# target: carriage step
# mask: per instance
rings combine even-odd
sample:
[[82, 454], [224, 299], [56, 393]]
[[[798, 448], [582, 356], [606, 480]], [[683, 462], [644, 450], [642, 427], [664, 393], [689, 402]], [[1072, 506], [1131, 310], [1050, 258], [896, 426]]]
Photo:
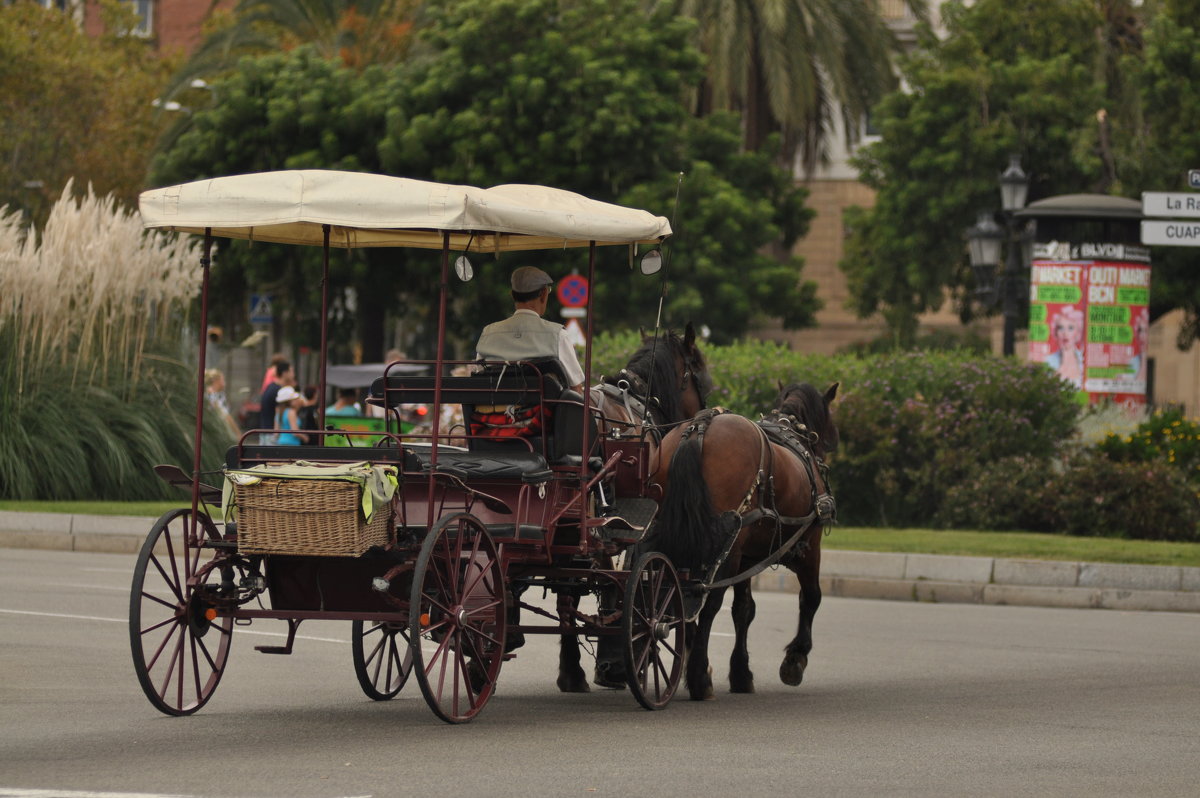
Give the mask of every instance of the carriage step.
[[640, 537], [650, 525], [657, 513], [659, 506], [654, 499], [638, 497], [616, 499], [603, 517], [596, 531], [606, 538], [625, 538], [630, 537], [627, 532], [632, 531], [638, 533], [632, 537]]

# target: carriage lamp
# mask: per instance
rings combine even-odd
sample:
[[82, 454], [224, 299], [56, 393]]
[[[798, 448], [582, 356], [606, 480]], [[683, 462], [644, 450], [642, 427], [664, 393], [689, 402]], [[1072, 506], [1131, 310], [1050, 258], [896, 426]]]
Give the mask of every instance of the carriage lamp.
[[[1002, 354], [1013, 355], [1015, 347], [1015, 333], [1018, 311], [1019, 280], [1023, 275], [1022, 264], [1028, 261], [1023, 252], [1026, 241], [1018, 225], [1016, 214], [1025, 206], [1029, 183], [1028, 176], [1021, 167], [1018, 155], [1010, 155], [1009, 165], [1000, 176], [1001, 210], [1005, 227], [997, 225], [991, 212], [980, 212], [976, 223], [967, 231], [970, 261], [976, 284], [976, 292], [985, 308], [991, 308], [1001, 299], [1004, 317], [1003, 342]], [[996, 273], [1000, 261], [1002, 240], [1007, 242], [1007, 254], [1003, 271], [998, 281]]]

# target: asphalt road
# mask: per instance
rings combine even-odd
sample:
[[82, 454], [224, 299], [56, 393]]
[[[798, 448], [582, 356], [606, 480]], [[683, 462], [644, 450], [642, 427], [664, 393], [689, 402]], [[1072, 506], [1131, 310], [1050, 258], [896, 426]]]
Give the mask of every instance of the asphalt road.
[[626, 691], [564, 696], [554, 689], [555, 640], [535, 637], [502, 671], [499, 693], [473, 724], [451, 727], [433, 718], [413, 681], [394, 702], [374, 703], [363, 696], [351, 671], [348, 624], [306, 622], [292, 657], [258, 655], [252, 646], [279, 643], [282, 622], [237, 629], [226, 676], [209, 705], [189, 718], [162, 717], [143, 697], [130, 664], [125, 615], [133, 556], [0, 550], [0, 796], [176, 795], [245, 798], [421, 795], [541, 796], [914, 795], [1192, 796], [1200, 790], [1200, 615], [827, 599], [817, 619], [816, 648], [803, 686], [786, 688], [774, 674], [795, 622], [794, 596], [761, 593], [751, 643], [759, 693], [735, 696], [724, 691], [730, 627], [724, 619], [714, 644], [718, 698], [701, 704], [678, 697], [664, 712], [645, 712]]

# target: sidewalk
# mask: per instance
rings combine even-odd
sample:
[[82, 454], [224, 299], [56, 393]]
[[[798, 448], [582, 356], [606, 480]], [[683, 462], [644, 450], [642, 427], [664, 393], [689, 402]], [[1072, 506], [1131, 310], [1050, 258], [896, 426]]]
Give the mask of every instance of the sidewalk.
[[[913, 601], [1200, 613], [1200, 568], [984, 558], [913, 554], [896, 554], [823, 549], [822, 554], [821, 585], [825, 596]], [[155, 520], [147, 517], [98, 516], [0, 511], [0, 548], [16, 548], [107, 553], [137, 553]], [[775, 568], [755, 577], [754, 588], [761, 591], [798, 592], [796, 577], [789, 571]]]

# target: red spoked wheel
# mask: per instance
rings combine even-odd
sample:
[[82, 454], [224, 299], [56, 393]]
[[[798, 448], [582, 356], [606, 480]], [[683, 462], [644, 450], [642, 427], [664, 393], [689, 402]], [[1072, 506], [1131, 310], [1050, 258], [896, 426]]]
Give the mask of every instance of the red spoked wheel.
[[483, 524], [471, 514], [461, 513], [440, 520], [427, 535], [416, 564], [411, 595], [410, 636], [414, 670], [427, 703], [437, 716], [450, 724], [472, 720], [493, 695], [504, 653], [506, 622], [504, 577], [495, 544]]
[[626, 585], [622, 621], [625, 643], [625, 659], [626, 675], [631, 691], [640, 704], [648, 710], [659, 710], [667, 705], [679, 684], [685, 661], [685, 611], [682, 591], [676, 570], [668, 558], [658, 552], [648, 552], [640, 557], [631, 569]]
[[383, 622], [368, 626], [362, 621], [353, 621], [352, 638], [352, 649], [355, 672], [363, 692], [372, 699], [378, 701], [390, 700], [398, 694], [406, 683], [411, 672], [413, 660], [408, 627], [401, 623]]
[[214, 525], [206, 514], [183, 508], [170, 511], [157, 520], [141, 549], [134, 571], [130, 601], [130, 640], [135, 672], [146, 695], [155, 707], [167, 715], [188, 715], [200, 709], [211, 697], [225, 669], [234, 619], [217, 611], [221, 596], [233, 590], [234, 564], [215, 567], [200, 563], [202, 539], [218, 537]]

